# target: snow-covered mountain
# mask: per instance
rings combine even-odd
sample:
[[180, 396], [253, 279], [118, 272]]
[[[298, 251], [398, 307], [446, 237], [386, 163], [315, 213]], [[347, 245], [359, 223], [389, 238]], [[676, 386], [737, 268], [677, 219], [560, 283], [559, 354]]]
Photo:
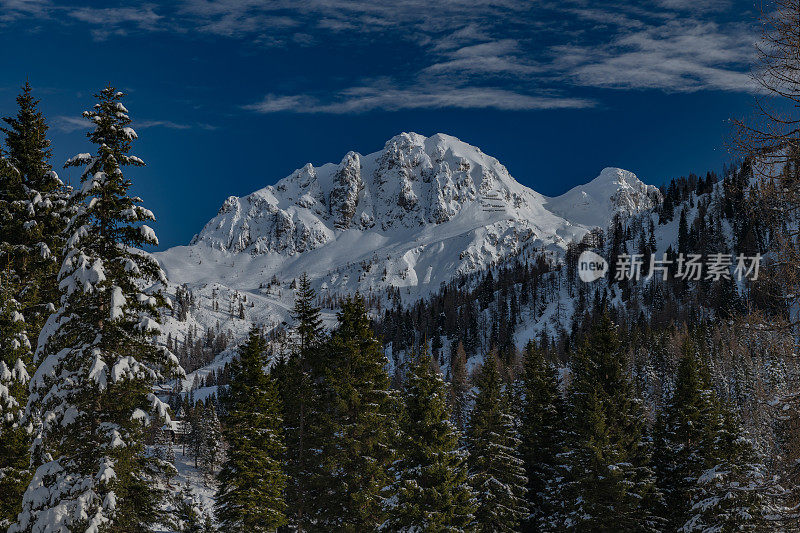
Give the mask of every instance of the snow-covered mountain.
[[451, 136], [439, 134], [427, 138], [414, 133], [403, 133], [389, 140], [381, 151], [366, 155], [348, 152], [339, 164], [306, 165], [280, 181], [245, 197], [228, 197], [218, 213], [188, 245], [157, 254], [173, 283], [230, 283], [240, 290], [256, 290], [276, 275], [282, 282], [306, 272], [324, 289], [346, 292], [375, 290], [388, 286], [435, 288], [457, 274], [479, 270], [527, 246], [558, 248], [595, 226], [606, 226], [616, 211], [628, 215], [652, 207], [657, 188], [643, 184], [633, 173], [619, 169], [604, 169], [597, 179], [555, 198], [548, 198], [518, 183], [498, 160]]
[[[172, 324], [177, 333], [193, 324], [205, 329], [218, 324], [240, 335], [253, 323], [278, 324], [286, 319], [293, 297], [289, 284], [306, 271], [320, 294], [334, 296], [359, 291], [365, 295], [391, 286], [400, 287], [412, 298], [426, 295], [457, 275], [481, 270], [530, 246], [558, 252], [595, 226], [606, 227], [615, 213], [630, 215], [651, 208], [660, 195], [656, 188], [642, 183], [630, 172], [614, 168], [604, 169], [597, 178], [556, 198], [546, 197], [517, 182], [500, 162], [475, 147], [443, 133], [427, 137], [414, 133], [403, 133], [388, 140], [382, 150], [369, 154], [347, 153], [339, 164], [327, 164], [317, 167], [307, 164], [284, 179], [244, 197], [231, 196], [188, 246], [180, 246], [156, 254], [174, 287], [185, 283], [197, 294], [197, 309], [189, 323]], [[244, 319], [236, 312], [245, 294]]]
[[626, 217], [652, 208], [660, 201], [661, 194], [657, 187], [643, 183], [632, 172], [617, 168], [604, 168], [598, 177], [586, 184], [577, 186], [560, 196], [550, 199], [546, 205], [547, 209], [577, 224], [592, 227], [596, 226], [605, 227], [616, 212]]

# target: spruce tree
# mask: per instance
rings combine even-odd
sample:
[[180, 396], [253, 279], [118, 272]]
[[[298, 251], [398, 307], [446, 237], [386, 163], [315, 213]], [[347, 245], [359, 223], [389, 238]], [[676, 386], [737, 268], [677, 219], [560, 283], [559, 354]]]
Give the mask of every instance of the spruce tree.
[[657, 424], [657, 444], [654, 457], [659, 486], [664, 496], [664, 515], [668, 529], [686, 532], [697, 531], [755, 531], [763, 528], [763, 468], [750, 441], [746, 438], [732, 411], [722, 403], [711, 387], [709, 374], [694, 344], [688, 341], [676, 375], [675, 388]]
[[691, 493], [694, 489], [694, 481], [699, 475], [706, 461], [707, 451], [713, 446], [717, 413], [716, 401], [701, 370], [701, 366], [692, 344], [687, 344], [678, 367], [674, 392], [656, 424], [655, 435], [656, 444], [653, 459], [659, 487], [664, 499], [663, 515], [670, 530], [677, 530], [687, 521], [691, 505]]
[[764, 516], [765, 507], [764, 496], [764, 467], [760, 462], [751, 442], [743, 434], [743, 429], [732, 412], [722, 405], [718, 413], [714, 442], [706, 459], [705, 467], [694, 479], [694, 486], [691, 491], [689, 517], [681, 528], [681, 532], [736, 531], [764, 531], [766, 523]]
[[160, 418], [168, 417], [168, 407], [151, 392], [155, 382], [166, 378], [178, 367], [176, 357], [154, 343], [159, 330], [157, 307], [166, 304], [161, 292], [143, 292], [142, 287], [167, 282], [157, 261], [137, 247], [159, 244], [152, 229], [141, 222], [155, 219], [150, 211], [140, 205], [141, 199], [129, 195], [131, 180], [123, 176], [122, 167], [143, 165], [142, 160], [128, 153], [136, 136], [121, 100], [124, 94], [108, 86], [97, 95], [98, 103], [83, 115], [96, 126], [87, 136], [98, 147], [96, 154], [81, 154], [67, 161], [67, 166], [85, 165], [81, 189], [75, 193], [76, 215], [72, 218], [60, 275], [61, 307], [49, 317], [40, 338], [36, 356], [39, 366], [32, 379], [27, 409], [38, 433], [34, 455], [45, 461], [36, 471], [23, 499], [23, 509], [11, 531], [79, 531], [99, 529], [110, 531], [148, 531], [161, 517], [163, 493], [156, 484], [160, 463], [143, 445], [145, 425], [151, 421], [150, 410]]
[[219, 485], [216, 502], [216, 514], [221, 530], [234, 533], [272, 531], [287, 523], [286, 516], [287, 508], [284, 497], [287, 479], [283, 462], [286, 451], [283, 439], [281, 405], [274, 377], [264, 372], [267, 365], [267, 344], [255, 326], [230, 367], [230, 385], [222, 397], [225, 440], [228, 444], [227, 458], [218, 477]]
[[172, 503], [170, 511], [171, 519], [167, 521], [176, 533], [201, 533], [203, 530], [202, 522], [203, 518], [203, 512], [201, 507], [191, 490], [190, 486], [187, 481], [180, 491], [172, 496]]
[[573, 375], [569, 392], [567, 445], [564, 454], [566, 465], [558, 496], [564, 505], [562, 528], [574, 531], [657, 531], [659, 522], [654, 512], [658, 497], [650, 464], [650, 449], [642, 409], [623, 366], [624, 355], [616, 332], [616, 328], [606, 312], [593, 326], [582, 347], [573, 358]]
[[684, 207], [681, 211], [679, 222], [678, 239], [678, 253], [686, 256], [689, 252], [689, 234], [686, 208]]
[[450, 532], [471, 531], [474, 527], [475, 498], [468, 484], [466, 453], [459, 446], [460, 434], [451, 421], [446, 401], [446, 386], [441, 377], [433, 368], [432, 362], [426, 353], [412, 358], [401, 392], [401, 413], [399, 427], [398, 459], [394, 467], [396, 474], [395, 490], [396, 501], [390, 510], [390, 516], [385, 529], [392, 531], [411, 531], [415, 528], [425, 531]]
[[222, 433], [221, 424], [213, 400], [203, 411], [203, 428], [202, 439], [200, 447], [200, 465], [204, 473], [206, 479], [213, 478], [222, 456]]
[[522, 520], [529, 515], [525, 495], [527, 483], [523, 462], [519, 455], [520, 441], [512, 414], [508, 389], [504, 389], [498, 368], [498, 360], [491, 353], [486, 359], [476, 383], [477, 392], [467, 437], [467, 445], [469, 453], [469, 482], [479, 503], [475, 513], [478, 530], [485, 532], [508, 532], [517, 530]]
[[527, 492], [530, 514], [525, 524], [526, 529], [532, 531], [554, 530], [553, 518], [558, 503], [554, 500], [557, 489], [558, 467], [561, 462], [559, 456], [563, 451], [564, 442], [563, 407], [558, 388], [558, 380], [556, 369], [545, 360], [544, 352], [532, 342], [526, 346], [522, 384], [520, 423], [521, 443], [520, 448], [528, 481]]
[[468, 416], [468, 379], [466, 367], [467, 358], [463, 342], [459, 341], [454, 352], [451, 357], [451, 374], [450, 379], [451, 403], [453, 416], [453, 420], [458, 430], [463, 433], [466, 429]]
[[64, 240], [63, 231], [68, 215], [66, 191], [49, 165], [50, 151], [46, 123], [31, 92], [30, 85], [26, 84], [17, 99], [18, 111], [16, 116], [2, 119], [9, 126], [0, 130], [5, 133], [7, 150], [0, 149], [0, 264], [2, 268], [2, 311], [7, 320], [12, 314], [17, 318], [0, 330], [0, 345], [3, 349], [0, 359], [7, 367], [7, 374], [0, 369], [0, 381], [6, 381], [5, 387], [11, 386], [14, 405], [5, 405], [3, 427], [0, 431], [0, 527], [7, 527], [21, 508], [22, 491], [31, 479], [26, 457], [30, 439], [18, 425], [19, 416], [27, 401], [27, 389], [19, 383], [34, 371], [29, 339], [35, 343], [45, 319], [58, 299], [57, 260]]
[[50, 142], [47, 138], [48, 126], [38, 106], [40, 102], [33, 97], [31, 87], [27, 82], [17, 100], [18, 110], [15, 116], [2, 118], [7, 126], [0, 129], [6, 136], [5, 171], [0, 173], [0, 264], [10, 265], [18, 289], [16, 297], [29, 324], [31, 336], [36, 337], [49, 313], [50, 305], [56, 305], [59, 296], [57, 276], [66, 223], [73, 213], [68, 209], [68, 192], [49, 163], [51, 153]]
[[311, 520], [311, 510], [315, 503], [313, 480], [320, 466], [319, 447], [316, 436], [320, 425], [318, 393], [317, 385], [321, 378], [321, 347], [325, 337], [319, 309], [315, 304], [316, 295], [306, 274], [302, 274], [297, 288], [292, 316], [295, 322], [290, 353], [287, 359], [279, 364], [273, 371], [277, 378], [283, 410], [284, 436], [287, 452], [285, 460], [287, 476], [286, 500], [289, 511], [289, 523], [300, 532], [307, 530]]
[[30, 477], [28, 452], [29, 440], [23, 424], [23, 413], [27, 396], [28, 373], [26, 369], [31, 360], [31, 345], [27, 332], [27, 326], [19, 304], [14, 298], [15, 290], [11, 283], [11, 277], [7, 271], [0, 271], [0, 528], [7, 529], [21, 509], [22, 496]]
[[326, 346], [324, 375], [320, 384], [322, 407], [320, 448], [323, 460], [321, 470], [316, 477], [317, 507], [316, 527], [322, 530], [352, 531], [356, 532], [373, 530], [384, 522], [386, 491], [390, 484], [389, 468], [394, 458], [393, 440], [394, 432], [392, 397], [389, 390], [389, 379], [386, 369], [387, 361], [380, 344], [373, 333], [363, 298], [358, 296], [345, 298], [337, 316], [338, 324]]
[[38, 108], [39, 101], [33, 98], [31, 85], [27, 81], [22, 88], [22, 93], [17, 96], [18, 111], [16, 116], [2, 118], [8, 126], [0, 129], [6, 136], [6, 145], [9, 152], [9, 160], [20, 173], [22, 182], [27, 186], [40, 192], [49, 192], [56, 189], [60, 184], [50, 172], [52, 168], [48, 161], [52, 154], [50, 142], [47, 138], [48, 126], [43, 115]]

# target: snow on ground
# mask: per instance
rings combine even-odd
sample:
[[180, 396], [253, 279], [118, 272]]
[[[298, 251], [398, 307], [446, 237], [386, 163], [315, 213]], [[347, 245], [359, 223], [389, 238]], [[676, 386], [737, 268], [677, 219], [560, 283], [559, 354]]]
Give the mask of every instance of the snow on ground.
[[[399, 287], [406, 303], [428, 295], [458, 275], [484, 270], [529, 248], [562, 252], [567, 243], [597, 225], [606, 227], [616, 211], [629, 215], [651, 206], [654, 187], [643, 184], [632, 173], [619, 169], [604, 169], [597, 178], [556, 198], [546, 197], [518, 183], [498, 160], [468, 144], [443, 133], [428, 137], [406, 132], [389, 140], [381, 151], [365, 155], [349, 152], [340, 164], [306, 165], [284, 179], [242, 198], [231, 196], [188, 246], [180, 246], [154, 254], [166, 271], [172, 295], [184, 283], [197, 295], [197, 305], [185, 323], [168, 317], [163, 334], [180, 340], [195, 326], [201, 334], [211, 327], [230, 332], [235, 341], [241, 340], [254, 323], [268, 330], [289, 322], [294, 295], [292, 283], [305, 272], [323, 300], [354, 293], [385, 297], [387, 287]], [[238, 302], [231, 311], [227, 303], [246, 297], [244, 320], [238, 317]], [[218, 367], [231, 357], [225, 352], [211, 364]], [[325, 312], [326, 326], [335, 323], [335, 312]]]

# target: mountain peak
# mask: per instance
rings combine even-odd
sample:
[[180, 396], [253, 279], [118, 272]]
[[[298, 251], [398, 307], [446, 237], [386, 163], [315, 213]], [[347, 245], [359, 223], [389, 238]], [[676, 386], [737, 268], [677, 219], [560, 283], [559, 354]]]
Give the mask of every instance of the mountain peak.
[[644, 183], [632, 172], [616, 167], [605, 167], [596, 178], [586, 184], [577, 186], [560, 196], [549, 199], [546, 205], [548, 209], [583, 226], [598, 226], [605, 229], [615, 214], [619, 214], [625, 217], [634, 215], [644, 210], [653, 208], [661, 200], [661, 192], [655, 187]]
[[[639, 181], [633, 173], [617, 168], [605, 168], [597, 178], [558, 197], [549, 199], [517, 182], [497, 159], [450, 135], [439, 133], [429, 137], [406, 131], [389, 139], [381, 150], [367, 155], [349, 151], [340, 162], [316, 166], [308, 163], [276, 183], [244, 197], [229, 197], [217, 214], [193, 240], [190, 246], [164, 251], [158, 256], [174, 280], [182, 282], [219, 281], [242, 290], [253, 290], [274, 276], [293, 278], [306, 271], [319, 287], [338, 292], [366, 292], [388, 286], [404, 286], [424, 292], [461, 274], [480, 270], [531, 247], [559, 250], [594, 226], [607, 227], [615, 213], [630, 215], [653, 205], [658, 190]], [[202, 266], [191, 259], [203, 255]]]

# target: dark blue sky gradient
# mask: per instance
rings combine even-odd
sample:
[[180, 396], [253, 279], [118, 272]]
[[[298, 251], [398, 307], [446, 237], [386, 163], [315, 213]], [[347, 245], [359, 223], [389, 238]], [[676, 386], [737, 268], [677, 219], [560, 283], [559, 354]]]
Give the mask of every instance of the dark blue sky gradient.
[[[605, 165], [627, 168], [652, 185], [691, 172], [719, 171], [730, 158], [724, 147], [729, 117], [749, 114], [753, 100], [745, 84], [754, 13], [751, 6], [709, 1], [707, 10], [664, 8], [654, 13], [627, 12], [629, 22], [598, 22], [598, 14], [578, 1], [563, 14], [551, 6], [543, 11], [508, 9], [506, 22], [477, 8], [469, 17], [443, 26], [412, 18], [391, 24], [391, 6], [376, 15], [366, 3], [361, 12], [295, 14], [291, 8], [265, 13], [252, 9], [242, 14], [234, 4], [196, 1], [177, 6], [108, 9], [97, 4], [15, 8], [7, 1], [0, 19], [0, 114], [12, 114], [19, 85], [29, 78], [52, 126], [53, 164], [63, 178], [77, 180], [79, 170], [59, 168], [69, 155], [92, 150], [75, 121], [93, 102], [91, 95], [108, 82], [129, 93], [126, 103], [140, 137], [134, 150], [149, 166], [131, 171], [136, 191], [156, 214], [162, 247], [187, 243], [229, 195], [243, 195], [274, 182], [306, 163], [338, 162], [349, 149], [369, 154], [400, 131], [452, 134], [501, 160], [517, 180], [544, 194], [554, 196], [595, 177]], [[510, 99], [506, 102], [469, 103], [453, 109], [444, 98], [420, 108], [415, 95], [474, 89], [501, 89]], [[366, 88], [380, 103], [351, 99], [352, 87]], [[529, 96], [552, 100], [552, 109], [531, 109]], [[280, 105], [254, 110], [268, 94], [277, 97]], [[375, 18], [387, 28], [374, 33], [363, 28]], [[492, 48], [487, 61], [484, 49], [469, 48], [475, 42]], [[380, 97], [383, 90], [405, 91], [393, 98]], [[324, 107], [347, 101], [353, 110]], [[231, 27], [210, 25], [234, 16]], [[547, 27], [568, 28], [568, 34], [550, 33]], [[560, 99], [588, 102], [579, 108]], [[719, 42], [719, 51], [708, 51], [709, 43]]]

